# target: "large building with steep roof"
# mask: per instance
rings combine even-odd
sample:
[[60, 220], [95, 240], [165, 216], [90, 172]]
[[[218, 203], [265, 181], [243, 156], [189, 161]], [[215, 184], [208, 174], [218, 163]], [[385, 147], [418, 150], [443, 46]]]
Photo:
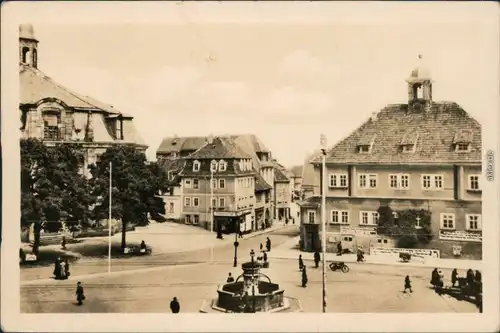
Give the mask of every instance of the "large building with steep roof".
[[204, 145], [188, 156], [183, 158], [183, 167], [177, 175], [180, 179], [182, 218], [185, 223], [198, 225], [210, 230], [211, 225], [213, 231], [232, 232], [238, 228], [244, 233], [253, 231], [261, 227], [262, 223], [269, 222], [271, 217], [269, 209], [264, 208], [269, 202], [269, 194], [270, 186], [257, 171], [253, 165], [252, 156], [244, 150], [230, 137], [208, 138]]
[[148, 148], [137, 131], [133, 122], [133, 117], [124, 113], [109, 105], [73, 91], [56, 82], [39, 69], [38, 56], [39, 41], [35, 37], [33, 27], [29, 25], [20, 25], [19, 36], [20, 111], [21, 121], [21, 133], [23, 138], [38, 138], [48, 145], [66, 142], [79, 143], [85, 148], [85, 160], [86, 164], [94, 163], [98, 155], [104, 152], [108, 147], [118, 144], [132, 145], [143, 151]]
[[[346, 247], [354, 247], [363, 241], [361, 235], [371, 235], [370, 241], [366, 245], [371, 247], [390, 246], [391, 242], [375, 232], [379, 217], [378, 209], [382, 206], [390, 206], [397, 220], [398, 211], [413, 209], [423, 209], [431, 213], [432, 241], [424, 248], [439, 250], [442, 257], [480, 257], [482, 244], [481, 207], [481, 164], [482, 158], [481, 135], [481, 125], [455, 102], [437, 102], [432, 100], [432, 81], [428, 71], [418, 68], [412, 71], [408, 81], [408, 103], [388, 105], [371, 117], [326, 153], [326, 216], [329, 248], [335, 246], [334, 242], [339, 240], [350, 242]], [[319, 248], [320, 203], [321, 185], [321, 154], [315, 154], [303, 171], [309, 173], [304, 178], [304, 186], [309, 186], [313, 195], [301, 203], [302, 227], [301, 236], [303, 248], [310, 250]], [[420, 219], [417, 215], [414, 227], [419, 228]]]

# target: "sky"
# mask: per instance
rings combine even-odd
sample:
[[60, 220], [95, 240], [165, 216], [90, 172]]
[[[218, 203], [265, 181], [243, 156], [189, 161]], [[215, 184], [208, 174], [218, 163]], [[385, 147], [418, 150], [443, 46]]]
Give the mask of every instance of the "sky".
[[132, 116], [140, 134], [150, 147], [146, 153], [152, 161], [162, 138], [170, 136], [195, 136], [248, 133], [255, 133], [282, 164], [288, 166], [303, 164], [308, 154], [319, 148], [321, 133], [325, 133], [330, 146], [341, 140], [387, 104], [407, 102], [407, 86], [405, 81], [414, 67], [423, 66], [432, 72], [434, 100], [455, 101], [481, 123], [488, 122], [488, 112], [498, 112], [497, 53], [492, 51], [499, 46], [491, 41], [497, 26], [479, 16], [465, 18], [451, 14], [424, 21], [417, 15], [380, 22], [342, 22], [338, 21], [280, 22], [271, 20], [246, 22], [203, 22], [182, 7], [177, 13], [177, 22], [110, 24], [58, 24], [34, 23], [35, 34], [39, 41], [39, 68], [56, 81], [82, 94], [92, 96]]

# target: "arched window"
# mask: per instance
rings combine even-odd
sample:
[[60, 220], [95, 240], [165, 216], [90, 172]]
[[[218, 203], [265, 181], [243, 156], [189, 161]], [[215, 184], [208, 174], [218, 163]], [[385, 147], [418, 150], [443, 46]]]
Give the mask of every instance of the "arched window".
[[28, 60], [30, 49], [27, 47], [23, 47], [22, 50], [22, 63], [28, 63], [29, 60]]
[[37, 51], [35, 48], [33, 51], [33, 64], [32, 62], [33, 67], [35, 67], [36, 69], [37, 65]]

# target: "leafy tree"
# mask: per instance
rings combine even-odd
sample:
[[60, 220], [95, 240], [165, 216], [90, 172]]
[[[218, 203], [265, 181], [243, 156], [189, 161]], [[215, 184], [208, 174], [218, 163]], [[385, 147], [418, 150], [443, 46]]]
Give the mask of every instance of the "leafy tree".
[[149, 224], [148, 213], [154, 213], [160, 210], [156, 195], [164, 186], [164, 180], [167, 179], [162, 170], [156, 163], [147, 163], [145, 154], [130, 146], [119, 145], [108, 148], [99, 158], [97, 162], [89, 167], [92, 176], [91, 181], [92, 192], [95, 202], [95, 206], [93, 210], [93, 217], [97, 220], [103, 220], [108, 218], [109, 210], [109, 183], [110, 161], [112, 165], [112, 202], [111, 213], [113, 219], [122, 219], [122, 248], [126, 248], [126, 229], [129, 224], [144, 225]]
[[47, 147], [40, 140], [31, 138], [20, 140], [21, 155], [21, 226], [29, 227], [34, 223], [34, 241], [33, 252], [37, 255], [40, 242], [40, 232], [43, 228], [49, 231], [59, 231], [62, 225], [60, 221], [65, 221], [71, 225], [76, 225], [84, 221], [88, 212], [90, 200], [87, 181], [81, 172], [83, 168], [84, 160], [83, 152], [78, 146], [71, 144], [60, 144], [53, 147]]
[[[413, 248], [420, 244], [428, 244], [432, 238], [431, 221], [431, 214], [428, 210], [420, 209], [410, 209], [396, 212], [397, 214], [397, 218], [395, 218], [392, 210], [389, 206], [382, 206], [378, 209], [379, 215], [379, 224], [377, 228], [378, 233], [396, 238], [398, 247], [403, 248]], [[419, 226], [417, 226], [417, 218], [419, 218]]]

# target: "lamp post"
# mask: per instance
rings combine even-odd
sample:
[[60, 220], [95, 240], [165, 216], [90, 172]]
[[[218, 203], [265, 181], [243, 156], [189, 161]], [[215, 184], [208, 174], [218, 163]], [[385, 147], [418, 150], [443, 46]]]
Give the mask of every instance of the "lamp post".
[[[254, 278], [255, 280], [255, 275], [253, 275], [252, 278], [252, 310], [255, 314], [256, 311], [255, 304], [255, 283]], [[252, 267], [253, 270], [254, 268], [254, 259], [255, 253], [253, 249], [252, 248], [250, 252]]]
[[[234, 218], [235, 224], [235, 233], [234, 250], [234, 258], [233, 267], [237, 267], [237, 249], [239, 245], [238, 239], [238, 235], [239, 223], [237, 218]], [[236, 227], [237, 223], [238, 225], [238, 230]]]
[[322, 233], [322, 291], [323, 301], [322, 307], [323, 313], [326, 313], [327, 309], [326, 284], [326, 150], [327, 142], [326, 137], [323, 133], [320, 138], [321, 147], [322, 155], [322, 173], [321, 182], [322, 180], [321, 189], [321, 211]]

